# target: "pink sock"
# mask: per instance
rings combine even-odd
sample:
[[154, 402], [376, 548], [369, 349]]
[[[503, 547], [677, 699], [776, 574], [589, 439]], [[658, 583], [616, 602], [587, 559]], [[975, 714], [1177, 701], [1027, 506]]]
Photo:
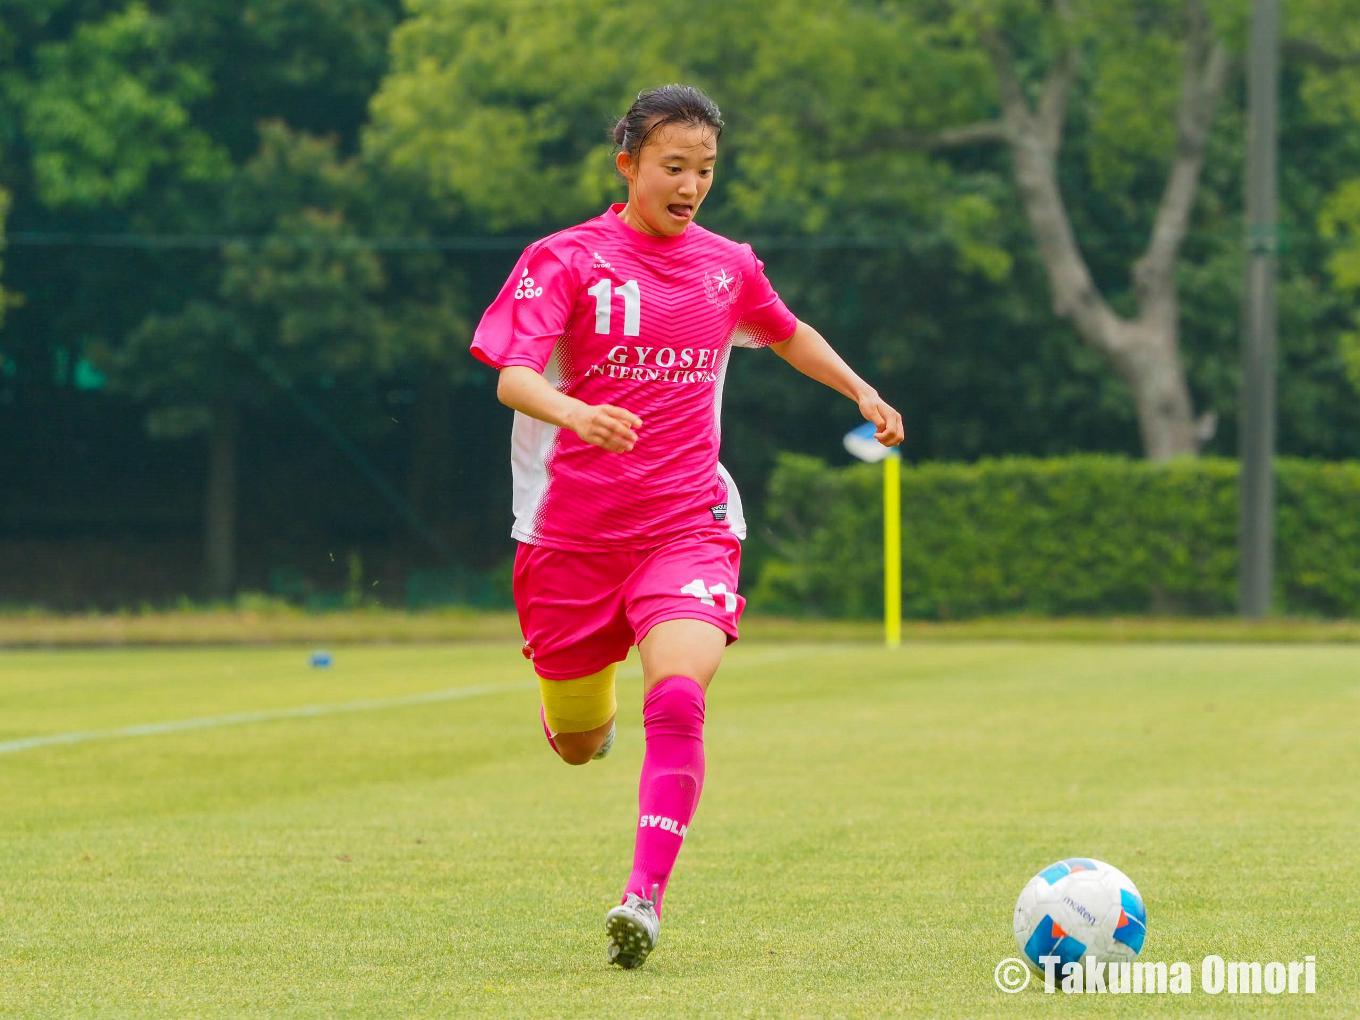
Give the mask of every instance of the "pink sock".
[[651, 898], [655, 886], [658, 915], [668, 879], [698, 802], [704, 779], [703, 727], [705, 702], [703, 688], [692, 678], [675, 675], [662, 680], [645, 696], [643, 710], [646, 746], [639, 787], [639, 825], [636, 837], [634, 863], [625, 892]]

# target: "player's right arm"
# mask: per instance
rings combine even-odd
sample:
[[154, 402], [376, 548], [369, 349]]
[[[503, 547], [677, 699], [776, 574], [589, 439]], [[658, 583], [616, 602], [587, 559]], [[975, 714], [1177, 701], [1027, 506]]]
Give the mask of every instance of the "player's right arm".
[[637, 430], [642, 426], [642, 420], [630, 411], [610, 405], [591, 405], [560, 392], [537, 371], [526, 366], [507, 366], [500, 371], [496, 395], [501, 403], [531, 417], [575, 432], [583, 441], [613, 452], [626, 452], [631, 450], [638, 440]]
[[538, 243], [527, 248], [475, 331], [471, 353], [500, 372], [496, 394], [502, 403], [526, 415], [574, 432], [585, 442], [616, 453], [632, 450], [642, 420], [630, 412], [610, 405], [593, 406], [561, 392], [542, 375], [555, 346], [567, 330], [570, 313], [580, 284], [569, 264], [555, 255], [547, 246]]

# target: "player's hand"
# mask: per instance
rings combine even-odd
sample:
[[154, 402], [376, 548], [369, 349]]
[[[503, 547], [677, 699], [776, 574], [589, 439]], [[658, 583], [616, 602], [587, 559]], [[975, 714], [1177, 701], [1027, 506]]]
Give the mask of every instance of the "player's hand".
[[642, 420], [630, 411], [610, 405], [584, 405], [569, 423], [571, 428], [583, 441], [612, 452], [629, 452], [638, 441], [637, 431], [642, 425]]
[[877, 428], [874, 438], [885, 447], [897, 446], [903, 442], [905, 435], [902, 416], [879, 396], [876, 391], [870, 391], [858, 399], [859, 410], [865, 419], [874, 423]]

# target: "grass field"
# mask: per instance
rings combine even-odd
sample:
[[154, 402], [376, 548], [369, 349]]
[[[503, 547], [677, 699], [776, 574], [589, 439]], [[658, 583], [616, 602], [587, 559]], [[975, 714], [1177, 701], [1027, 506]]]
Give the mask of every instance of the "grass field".
[[[661, 946], [639, 972], [606, 968], [602, 919], [629, 871], [641, 739], [637, 671], [624, 672], [618, 745], [611, 759], [574, 770], [553, 759], [538, 730], [535, 695], [513, 643], [340, 648], [331, 670], [308, 669], [306, 647], [0, 653], [0, 1016], [40, 1017], [1002, 1017], [1360, 1016], [1360, 646], [935, 643], [889, 652], [862, 645], [745, 643], [733, 649], [708, 698], [708, 784], [669, 893]], [[1009, 925], [1018, 890], [1041, 866], [1078, 853], [1111, 861], [1138, 881], [1150, 911], [1144, 959], [1191, 962], [1196, 991], [1182, 996], [1006, 996], [993, 985], [993, 967], [1016, 952]], [[1214, 996], [1199, 990], [1199, 960], [1209, 954], [1260, 962], [1317, 956], [1314, 996]]]
[[[57, 614], [0, 607], [0, 650], [67, 647], [129, 647], [299, 643], [335, 645], [519, 640], [519, 620], [513, 611], [486, 611], [452, 607], [415, 612], [376, 607], [313, 614], [276, 600], [244, 596], [236, 607], [189, 607], [105, 613]], [[1083, 617], [1061, 618], [1011, 616], [953, 621], [902, 621], [904, 638], [911, 643], [986, 641], [1117, 643], [1269, 643], [1360, 644], [1360, 620], [1275, 617], [1251, 620], [1238, 617]], [[771, 617], [748, 612], [742, 618], [742, 632], [748, 641], [828, 641], [867, 642], [883, 640], [883, 621]]]

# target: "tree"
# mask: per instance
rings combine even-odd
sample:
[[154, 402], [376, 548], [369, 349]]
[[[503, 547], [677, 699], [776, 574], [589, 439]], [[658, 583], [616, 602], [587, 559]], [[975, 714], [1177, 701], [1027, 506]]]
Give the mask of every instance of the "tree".
[[[891, 224], [897, 210], [916, 232], [929, 233], [932, 221], [892, 194], [890, 181], [907, 181], [937, 208], [935, 233], [953, 240], [956, 277], [980, 268], [997, 284], [992, 298], [974, 290], [974, 307], [906, 320], [925, 334], [942, 327], [956, 346], [966, 344], [969, 371], [980, 384], [991, 360], [975, 338], [988, 319], [1006, 343], [1026, 345], [1010, 366], [1014, 383], [999, 374], [985, 386], [996, 398], [1049, 418], [1042, 453], [1064, 447], [1120, 449], [1116, 436], [1089, 428], [1119, 419], [1126, 399], [1137, 411], [1143, 451], [1154, 454], [1153, 436], [1180, 435], [1173, 448], [1199, 444], [1219, 421], [1212, 449], [1235, 451], [1242, 267], [1244, 107], [1231, 54], [1241, 52], [1247, 5], [1189, 2], [957, 4], [915, 10], [846, 3], [824, 10], [815, 26], [790, 15], [771, 24], [770, 59], [751, 68], [742, 96], [758, 97], [763, 114], [747, 144], [764, 154], [762, 172], [743, 180], [753, 212], [797, 226], [797, 215], [818, 217], [807, 229], [854, 220], [856, 200]], [[1281, 149], [1281, 449], [1303, 456], [1355, 456], [1360, 418], [1343, 388], [1335, 346], [1344, 295], [1327, 284], [1314, 226], [1323, 198], [1353, 173], [1358, 158], [1353, 123], [1360, 106], [1338, 96], [1346, 67], [1339, 23], [1358, 14], [1356, 4], [1305, 0], [1288, 6]], [[1032, 281], [1047, 291], [1053, 308], [1087, 343], [1064, 356], [1053, 347], [1049, 322], [1021, 325]], [[921, 398], [934, 402], [939, 421], [958, 416], [937, 395], [971, 410], [979, 402], [937, 374]], [[1325, 46], [1328, 58], [1307, 71], [1300, 56]], [[1117, 369], [1105, 382], [1090, 374], [1096, 359]], [[1173, 409], [1174, 429], [1156, 413], [1160, 404]], [[895, 56], [880, 51], [875, 39], [892, 39]], [[1011, 232], [1017, 207], [1025, 236]], [[931, 157], [925, 165], [907, 161], [912, 152]], [[976, 422], [994, 430], [1004, 418]]]
[[149, 316], [123, 343], [107, 351], [103, 359], [113, 385], [150, 406], [149, 426], [155, 436], [206, 436], [209, 462], [205, 501], [205, 560], [208, 592], [219, 596], [231, 591], [234, 579], [238, 435], [244, 419], [268, 415], [288, 392], [327, 406], [331, 415], [349, 422], [387, 420], [373, 412], [371, 379], [387, 377], [400, 365], [435, 357], [443, 338], [428, 323], [429, 305], [447, 316], [448, 304], [425, 295], [420, 308], [382, 306], [389, 273], [381, 253], [358, 238], [373, 227], [373, 186], [358, 159], [338, 159], [334, 140], [316, 140], [277, 124], [264, 126], [261, 151], [232, 177], [222, 195], [222, 229], [242, 239], [225, 243], [214, 291], [188, 295], [179, 311]]
[[[1206, 435], [1195, 419], [1179, 344], [1180, 300], [1175, 272], [1196, 197], [1213, 115], [1228, 74], [1229, 54], [1201, 3], [1193, 0], [1184, 7], [1181, 85], [1175, 116], [1175, 150], [1147, 248], [1131, 269], [1137, 308], [1133, 316], [1119, 315], [1098, 291], [1071, 227], [1056, 171], [1069, 98], [1076, 81], [1080, 54], [1076, 20], [1067, 4], [1057, 3], [1059, 48], [1034, 101], [1028, 99], [1013, 49], [1002, 32], [984, 23], [977, 34], [993, 65], [1001, 106], [1001, 121], [970, 129], [975, 136], [988, 131], [1007, 145], [1013, 159], [1016, 184], [1048, 274], [1055, 313], [1071, 321], [1085, 341], [1105, 356], [1132, 391], [1146, 454], [1155, 460], [1196, 452]], [[936, 137], [939, 144], [958, 144], [967, 128]]]
[[[75, 343], [111, 368], [113, 387], [151, 404], [148, 422], [156, 436], [210, 436], [206, 525], [209, 589], [220, 594], [230, 586], [237, 429], [254, 410], [280, 399], [268, 387], [291, 384], [291, 371], [335, 374], [334, 391], [355, 390], [362, 406], [373, 366], [391, 364], [392, 349], [383, 347], [398, 319], [407, 322], [407, 353], [431, 342], [426, 315], [447, 313], [449, 303], [414, 256], [402, 270], [423, 309], [380, 310], [386, 268], [372, 250], [353, 243], [353, 217], [381, 205], [381, 196], [354, 194], [374, 184], [335, 151], [355, 142], [367, 98], [386, 62], [386, 36], [398, 16], [398, 0], [194, 1], [165, 8], [141, 3], [0, 0], [0, 150], [28, 155], [5, 166], [27, 229], [84, 233], [180, 233], [247, 238], [205, 254], [175, 259], [171, 272], [154, 272], [154, 248], [114, 260], [84, 253], [38, 265], [23, 281], [39, 300], [17, 338], [6, 338], [6, 347], [28, 358], [30, 379], [51, 378], [42, 366]], [[278, 126], [261, 133], [257, 124], [271, 113], [336, 137], [330, 143], [301, 138]]]
[[[957, 151], [990, 144], [1004, 147], [1015, 192], [1042, 263], [1054, 312], [1114, 369], [1131, 394], [1145, 453], [1155, 459], [1196, 452], [1207, 431], [1195, 417], [1179, 342], [1180, 304], [1177, 272], [1209, 145], [1213, 116], [1231, 67], [1224, 26], [1214, 23], [1201, 0], [1180, 3], [1135, 2], [1108, 4], [957, 3], [944, 13], [903, 26], [927, 52], [896, 90], [903, 98], [897, 125], [883, 124], [866, 142], [875, 148], [905, 148], [931, 153], [967, 171], [978, 163]], [[1101, 277], [1081, 245], [1073, 204], [1105, 201], [1128, 228], [1144, 228], [1149, 238], [1126, 271], [1126, 282]], [[1081, 169], [1063, 151], [1075, 107], [1086, 124]], [[821, 117], [845, 115], [838, 105], [827, 111], [813, 106], [800, 116], [807, 130], [831, 126]], [[934, 102], [930, 82], [951, 82], [958, 88], [950, 102]], [[1154, 199], [1146, 180], [1160, 163], [1165, 181]], [[1180, 80], [1172, 85], [1162, 69], [1180, 63]], [[851, 150], [873, 157], [863, 143]]]

